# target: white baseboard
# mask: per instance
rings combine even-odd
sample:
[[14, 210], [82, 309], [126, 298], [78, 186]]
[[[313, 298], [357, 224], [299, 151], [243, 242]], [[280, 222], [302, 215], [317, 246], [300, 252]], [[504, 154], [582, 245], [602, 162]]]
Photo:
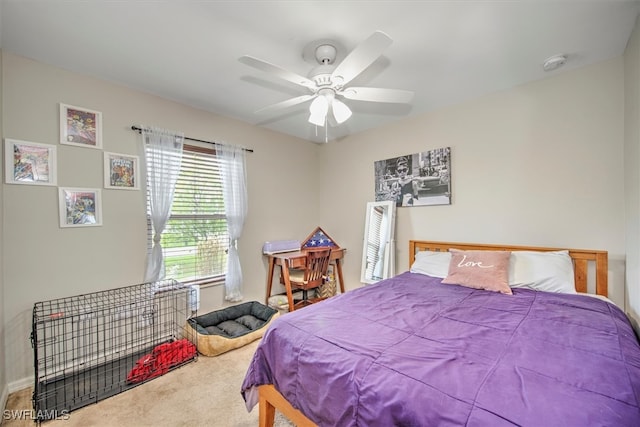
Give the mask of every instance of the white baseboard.
[[8, 384], [8, 392], [11, 393], [22, 390], [29, 387], [33, 386], [33, 378], [31, 377], [25, 377], [21, 379], [20, 380], [14, 381]]

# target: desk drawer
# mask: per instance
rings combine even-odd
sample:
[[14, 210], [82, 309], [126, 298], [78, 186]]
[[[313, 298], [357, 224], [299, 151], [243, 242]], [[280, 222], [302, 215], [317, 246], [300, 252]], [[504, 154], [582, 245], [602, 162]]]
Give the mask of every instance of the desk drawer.
[[298, 257], [294, 258], [291, 258], [287, 260], [287, 264], [289, 269], [297, 269], [304, 268], [306, 264], [306, 258], [302, 257]]

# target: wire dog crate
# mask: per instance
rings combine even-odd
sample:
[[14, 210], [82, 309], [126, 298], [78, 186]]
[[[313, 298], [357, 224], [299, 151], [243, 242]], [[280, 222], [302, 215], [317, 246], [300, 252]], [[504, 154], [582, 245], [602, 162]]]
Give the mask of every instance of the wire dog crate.
[[[34, 356], [35, 383], [33, 397], [33, 405], [39, 420], [55, 418], [71, 411], [114, 395], [133, 387], [152, 378], [140, 377], [135, 381], [131, 381], [131, 374], [141, 363], [143, 356], [151, 356], [159, 346], [184, 340], [183, 329], [188, 318], [197, 314], [197, 289], [172, 280], [166, 280], [41, 302], [34, 304], [31, 338]], [[194, 360], [198, 354], [194, 353], [186, 353], [161, 373]]]

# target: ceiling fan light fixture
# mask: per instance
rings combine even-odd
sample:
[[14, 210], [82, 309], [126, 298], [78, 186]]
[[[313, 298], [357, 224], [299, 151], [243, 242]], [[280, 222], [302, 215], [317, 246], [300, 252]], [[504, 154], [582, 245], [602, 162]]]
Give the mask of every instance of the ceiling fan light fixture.
[[342, 102], [336, 99], [334, 99], [332, 104], [332, 108], [333, 114], [338, 124], [342, 124], [352, 116], [352, 112], [348, 106]]
[[[392, 42], [391, 37], [380, 31], [375, 31], [372, 35], [358, 45], [336, 64], [339, 45], [335, 41], [324, 39], [309, 43], [304, 49], [303, 58], [317, 64], [306, 77], [254, 57], [246, 55], [241, 57], [240, 61], [248, 65], [282, 79], [306, 88], [310, 93], [285, 100], [260, 109], [259, 111], [272, 111], [294, 106], [310, 100], [308, 122], [321, 127], [340, 125], [352, 116], [352, 110], [341, 100], [336, 99], [336, 95], [349, 100], [388, 103], [409, 103], [413, 96], [413, 92], [401, 90], [370, 87], [349, 87], [350, 82], [381, 57], [383, 52]], [[325, 141], [328, 136], [325, 131]]]
[[313, 101], [310, 105], [309, 109], [310, 113], [309, 122], [318, 126], [324, 126], [329, 107], [329, 99], [323, 95], [318, 95]]

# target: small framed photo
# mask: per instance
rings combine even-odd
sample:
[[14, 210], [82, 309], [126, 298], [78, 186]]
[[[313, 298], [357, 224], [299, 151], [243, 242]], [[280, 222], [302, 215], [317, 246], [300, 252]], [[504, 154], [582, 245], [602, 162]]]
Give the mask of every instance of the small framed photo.
[[139, 190], [138, 170], [139, 160], [137, 156], [114, 153], [108, 152], [104, 152], [104, 187], [108, 189]]
[[61, 144], [100, 149], [102, 148], [102, 115], [100, 112], [60, 103], [60, 142]]
[[77, 188], [67, 188], [59, 187], [59, 194], [60, 227], [75, 227], [98, 226], [102, 226], [102, 214], [101, 189]]
[[7, 184], [17, 184], [40, 185], [55, 186], [57, 181], [56, 172], [56, 146], [47, 144], [43, 144], [11, 139], [5, 139], [5, 179]]

